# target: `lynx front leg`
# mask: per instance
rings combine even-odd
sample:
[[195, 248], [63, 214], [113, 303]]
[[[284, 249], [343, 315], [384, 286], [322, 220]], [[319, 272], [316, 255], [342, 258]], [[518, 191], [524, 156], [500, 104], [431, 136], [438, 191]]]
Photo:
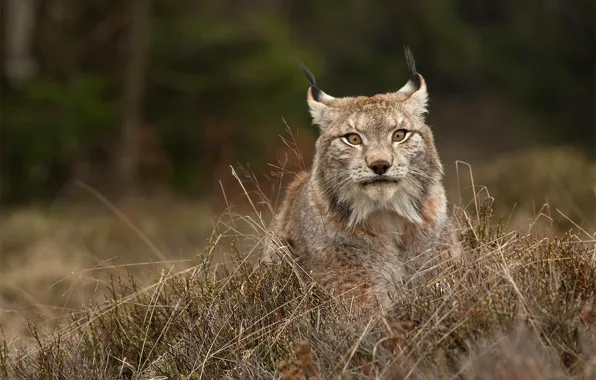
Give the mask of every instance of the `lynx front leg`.
[[330, 292], [332, 296], [337, 297], [342, 301], [351, 304], [356, 304], [365, 308], [377, 308], [379, 305], [379, 301], [375, 292], [375, 287], [371, 282], [368, 273], [358, 270], [343, 270], [333, 269], [335, 270], [317, 274], [315, 279], [322, 287]]

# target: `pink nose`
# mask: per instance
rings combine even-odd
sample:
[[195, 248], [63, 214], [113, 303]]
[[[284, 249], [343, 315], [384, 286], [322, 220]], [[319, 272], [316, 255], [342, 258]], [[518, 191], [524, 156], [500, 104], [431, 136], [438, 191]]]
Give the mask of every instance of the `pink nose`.
[[376, 161], [369, 165], [370, 168], [378, 175], [382, 175], [387, 172], [387, 171], [391, 165], [389, 162], [380, 160]]

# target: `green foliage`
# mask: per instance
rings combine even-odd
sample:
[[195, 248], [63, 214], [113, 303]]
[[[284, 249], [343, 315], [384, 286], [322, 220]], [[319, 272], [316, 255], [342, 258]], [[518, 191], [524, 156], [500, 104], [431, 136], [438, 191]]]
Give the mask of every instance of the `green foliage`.
[[1, 153], [3, 165], [2, 176], [2, 196], [11, 199], [24, 199], [37, 196], [47, 196], [52, 186], [52, 177], [66, 170], [78, 154], [91, 146], [97, 138], [113, 128], [114, 106], [103, 99], [104, 79], [97, 77], [79, 76], [65, 83], [41, 79], [27, 84], [18, 90], [3, 107], [2, 124], [3, 149]]
[[[171, 1], [153, 0], [142, 120], [154, 131], [172, 167], [174, 186], [195, 192], [204, 188], [215, 175], [214, 168], [238, 162], [250, 162], [255, 170], [263, 168], [272, 146], [280, 144], [278, 136], [285, 128], [282, 118], [293, 128], [310, 129], [304, 100], [307, 84], [298, 67], [301, 61], [311, 68], [323, 89], [336, 96], [370, 94], [397, 89], [406, 81], [407, 73], [403, 56], [403, 45], [412, 46], [420, 70], [427, 78], [433, 101], [439, 102], [448, 97], [491, 96], [507, 103], [517, 119], [530, 118], [541, 128], [531, 131], [551, 141], [571, 143], [591, 147], [593, 140], [594, 59], [593, 2], [584, 0], [542, 2], [537, 0], [480, 2], [468, 0], [398, 2], [379, 4], [350, 0], [337, 4], [312, 0], [272, 2]], [[128, 56], [121, 39], [127, 30], [127, 14], [118, 1], [87, 0], [62, 4], [69, 23], [64, 25], [52, 18], [51, 5], [41, 14], [40, 24], [54, 25], [51, 38], [37, 38], [41, 71], [35, 82], [3, 93], [4, 150], [8, 150], [2, 198], [14, 199], [17, 193], [23, 200], [40, 193], [38, 188], [50, 174], [48, 168], [71, 165], [74, 151], [87, 149], [99, 131], [112, 131], [121, 124], [120, 112], [122, 73]], [[117, 142], [115, 132], [104, 141], [109, 145]], [[474, 126], [442, 125], [446, 128], [474, 128]], [[225, 152], [214, 158], [210, 149]], [[66, 85], [51, 79], [64, 77]], [[54, 181], [57, 185], [65, 179], [59, 176]]]

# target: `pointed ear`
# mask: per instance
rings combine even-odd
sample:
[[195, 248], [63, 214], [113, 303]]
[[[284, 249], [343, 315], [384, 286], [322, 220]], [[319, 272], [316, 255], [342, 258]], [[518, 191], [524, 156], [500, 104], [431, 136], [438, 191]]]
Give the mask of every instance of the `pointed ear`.
[[428, 95], [426, 83], [423, 77], [417, 72], [413, 55], [411, 51], [408, 47], [405, 47], [405, 54], [408, 67], [412, 75], [410, 79], [398, 92], [407, 96], [407, 99], [402, 103], [414, 114], [423, 117], [427, 111]]
[[307, 102], [309, 106], [309, 110], [313, 120], [313, 123], [319, 125], [323, 130], [333, 120], [335, 112], [332, 107], [332, 104], [335, 98], [323, 92], [317, 87], [315, 78], [309, 70], [303, 65], [301, 65], [302, 69], [310, 84], [309, 88], [307, 91]]

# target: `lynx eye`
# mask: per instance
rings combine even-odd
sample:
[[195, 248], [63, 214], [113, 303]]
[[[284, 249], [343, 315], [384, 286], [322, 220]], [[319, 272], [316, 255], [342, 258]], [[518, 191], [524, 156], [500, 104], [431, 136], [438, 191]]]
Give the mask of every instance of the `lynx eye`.
[[362, 140], [361, 136], [355, 133], [351, 133], [344, 136], [342, 138], [344, 141], [345, 142], [350, 145], [355, 146], [362, 144]]
[[408, 131], [403, 129], [399, 129], [394, 132], [392, 136], [392, 141], [395, 142], [401, 142], [405, 141], [410, 135], [412, 133]]

